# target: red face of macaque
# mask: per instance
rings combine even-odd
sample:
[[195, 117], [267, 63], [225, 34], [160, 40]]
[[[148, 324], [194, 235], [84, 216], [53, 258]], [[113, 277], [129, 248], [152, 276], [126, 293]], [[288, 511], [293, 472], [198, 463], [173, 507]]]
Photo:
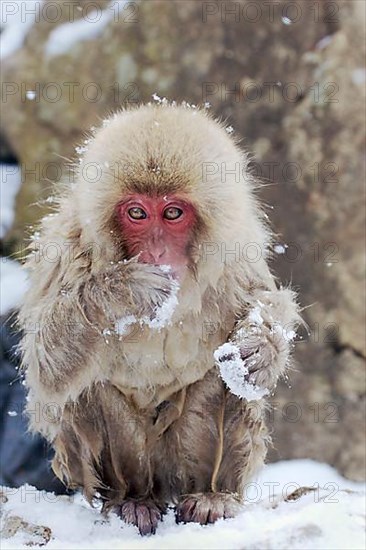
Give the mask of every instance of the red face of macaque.
[[176, 196], [153, 197], [141, 194], [135, 194], [127, 197], [118, 207], [118, 212], [120, 224], [127, 247], [128, 257], [138, 256], [139, 262], [157, 265], [170, 265], [172, 275], [178, 278], [182, 277], [188, 263], [187, 250], [195, 220], [195, 212], [191, 204]]

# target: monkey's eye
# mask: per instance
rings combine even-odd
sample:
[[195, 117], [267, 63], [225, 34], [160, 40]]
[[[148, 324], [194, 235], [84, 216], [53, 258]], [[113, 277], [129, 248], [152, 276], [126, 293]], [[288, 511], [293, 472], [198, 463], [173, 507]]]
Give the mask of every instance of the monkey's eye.
[[128, 212], [129, 217], [135, 220], [138, 220], [145, 219], [147, 216], [146, 212], [141, 208], [139, 207], [133, 207], [129, 209]]
[[164, 210], [163, 217], [168, 220], [175, 220], [182, 216], [183, 212], [183, 210], [177, 207], [169, 207]]

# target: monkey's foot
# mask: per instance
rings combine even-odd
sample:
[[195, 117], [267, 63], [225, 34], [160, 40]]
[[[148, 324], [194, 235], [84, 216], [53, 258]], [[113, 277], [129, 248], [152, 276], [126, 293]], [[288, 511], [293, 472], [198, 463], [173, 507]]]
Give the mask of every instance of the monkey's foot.
[[228, 493], [198, 493], [196, 494], [186, 495], [176, 507], [176, 519], [177, 523], [184, 522], [182, 523], [195, 522], [203, 525], [212, 523], [221, 518], [228, 518], [236, 516], [241, 510], [242, 506], [239, 500], [235, 495]]
[[159, 521], [161, 521], [165, 510], [162, 506], [158, 506], [154, 501], [150, 500], [142, 501], [130, 499], [126, 499], [122, 504], [115, 509], [119, 516], [127, 523], [137, 526], [141, 535], [146, 535], [155, 534]]

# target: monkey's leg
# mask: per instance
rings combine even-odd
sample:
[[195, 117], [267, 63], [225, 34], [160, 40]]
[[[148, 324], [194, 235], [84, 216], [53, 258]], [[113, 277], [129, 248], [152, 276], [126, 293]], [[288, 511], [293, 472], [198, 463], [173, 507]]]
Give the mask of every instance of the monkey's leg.
[[149, 421], [133, 404], [129, 399], [113, 386], [107, 383], [98, 383], [82, 394], [76, 404], [68, 405], [64, 411], [61, 430], [54, 443], [56, 453], [53, 463], [53, 467], [57, 475], [67, 481], [70, 486], [83, 488], [86, 497], [91, 504], [94, 497], [102, 498], [104, 511], [113, 510], [124, 520], [137, 526], [141, 534], [153, 534], [166, 508], [165, 503], [154, 498], [152, 491], [153, 483], [149, 456], [146, 446], [146, 431]]
[[203, 379], [188, 388], [184, 408], [180, 418], [171, 426], [160, 440], [155, 452], [155, 474], [162, 490], [170, 491], [172, 497], [177, 502], [176, 517], [178, 522], [212, 523], [220, 518], [233, 517], [240, 511], [245, 484], [249, 481], [257, 469], [262, 466], [266, 452], [267, 431], [264, 422], [264, 405], [260, 402], [247, 402], [240, 400], [226, 389], [216, 369], [211, 369]]

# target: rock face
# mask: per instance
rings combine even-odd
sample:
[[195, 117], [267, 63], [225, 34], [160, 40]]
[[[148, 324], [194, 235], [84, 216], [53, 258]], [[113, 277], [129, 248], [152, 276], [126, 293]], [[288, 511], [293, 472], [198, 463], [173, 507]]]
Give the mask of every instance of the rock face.
[[[75, 2], [75, 9], [68, 11], [61, 0], [57, 22], [55, 2], [44, 2], [39, 21], [28, 30], [23, 46], [3, 60], [3, 126], [6, 140], [22, 164], [25, 181], [18, 198], [15, 224], [6, 239], [19, 245], [24, 236], [24, 227], [34, 223], [47, 209], [47, 197], [54, 188], [50, 181], [68, 177], [63, 157], [74, 158], [74, 144], [82, 144], [84, 130], [120, 105], [150, 100], [152, 93], [197, 104], [209, 101], [215, 114], [227, 119], [255, 155], [252, 168], [266, 184], [262, 193], [263, 200], [275, 207], [268, 213], [285, 247], [277, 247], [273, 266], [284, 282], [290, 282], [298, 290], [309, 330], [297, 350], [298, 367], [290, 376], [291, 389], [283, 383], [273, 399], [277, 406], [272, 414], [274, 449], [272, 458], [308, 457], [333, 463], [348, 477], [360, 480], [365, 474], [364, 451], [365, 404], [364, 261], [364, 167], [363, 160], [365, 80], [364, 49], [365, 16], [362, 2], [342, 0], [334, 2], [249, 2], [163, 1], [126, 3], [118, 12], [113, 2]], [[41, 201], [40, 207], [28, 206]], [[89, 19], [89, 32], [84, 32]]]

